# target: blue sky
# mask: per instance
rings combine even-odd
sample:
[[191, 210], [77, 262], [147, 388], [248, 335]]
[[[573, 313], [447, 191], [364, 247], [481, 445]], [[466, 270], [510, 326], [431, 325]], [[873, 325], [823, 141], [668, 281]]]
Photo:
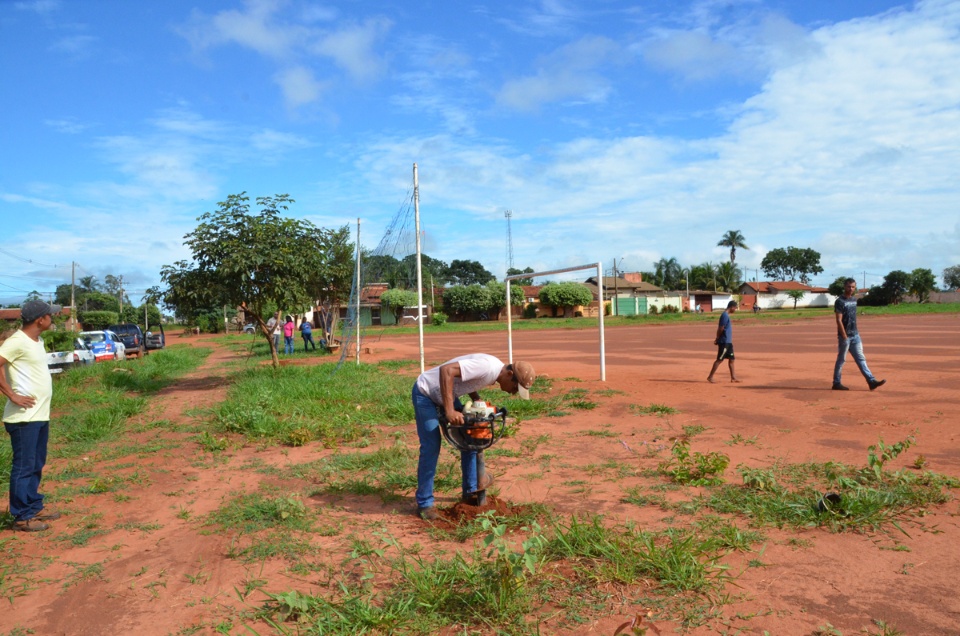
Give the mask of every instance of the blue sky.
[[685, 265], [728, 258], [716, 244], [726, 230], [740, 229], [751, 249], [738, 251], [737, 262], [753, 274], [768, 249], [809, 246], [822, 253], [823, 285], [847, 273], [874, 285], [891, 269], [942, 268], [960, 263], [960, 1], [713, 0], [693, 1], [546, 0], [499, 3], [260, 0], [129, 2], [118, 0], [0, 0], [0, 219], [0, 303], [19, 302], [31, 289], [47, 293], [70, 278], [70, 262], [79, 263], [78, 275], [123, 276], [133, 300], [158, 281], [161, 266], [189, 256], [181, 238], [226, 195], [245, 191], [252, 197], [288, 192], [296, 201], [290, 213], [328, 228], [361, 221], [361, 244], [373, 248], [411, 191], [412, 165], [418, 163], [425, 252], [436, 259], [476, 259], [500, 277], [506, 269], [506, 210], [511, 210], [514, 265], [544, 270], [617, 259], [624, 270], [649, 270], [660, 257], [676, 257]]

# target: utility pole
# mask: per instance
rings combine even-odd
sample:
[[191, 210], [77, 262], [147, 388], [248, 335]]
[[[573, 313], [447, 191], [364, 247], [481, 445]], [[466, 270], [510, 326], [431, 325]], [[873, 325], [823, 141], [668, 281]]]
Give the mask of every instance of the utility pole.
[[71, 282], [71, 317], [72, 323], [71, 330], [76, 332], [77, 322], [77, 316], [75, 300], [75, 271], [76, 263], [72, 261]]
[[[615, 289], [614, 291], [613, 306], [614, 308], [613, 315], [618, 315], [618, 267], [616, 258], [614, 258], [613, 275], [614, 273], [614, 285]], [[601, 282], [601, 290], [603, 287], [602, 280]]]
[[512, 211], [506, 210], [504, 213], [507, 223], [507, 262], [508, 276], [509, 274], [509, 270], [514, 267], [514, 257], [512, 243], [512, 232], [511, 227]]

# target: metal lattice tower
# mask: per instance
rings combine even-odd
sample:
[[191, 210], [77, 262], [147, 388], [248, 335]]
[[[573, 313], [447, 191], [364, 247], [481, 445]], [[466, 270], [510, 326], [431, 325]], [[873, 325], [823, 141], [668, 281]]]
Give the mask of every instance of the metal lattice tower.
[[507, 223], [507, 241], [506, 246], [507, 266], [508, 270], [514, 268], [514, 256], [512, 244], [512, 234], [511, 227], [512, 211], [506, 210], [504, 213]]

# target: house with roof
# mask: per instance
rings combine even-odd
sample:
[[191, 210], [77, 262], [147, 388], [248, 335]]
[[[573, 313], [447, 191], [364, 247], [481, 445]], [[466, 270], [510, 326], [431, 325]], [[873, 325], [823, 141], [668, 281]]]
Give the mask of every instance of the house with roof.
[[810, 286], [798, 281], [755, 281], [742, 284], [738, 290], [741, 296], [741, 311], [753, 310], [755, 305], [764, 310], [769, 309], [794, 308], [794, 301], [787, 292], [798, 290], [804, 291], [804, 297], [796, 302], [796, 308], [831, 307], [835, 302], [837, 297], [829, 293], [827, 288]]
[[[654, 312], [661, 313], [669, 305], [682, 311], [687, 306], [684, 292], [664, 290], [656, 285], [642, 280], [642, 274], [638, 272], [625, 272], [621, 276], [615, 277], [603, 276], [601, 282], [604, 301], [611, 301], [611, 313], [615, 315], [642, 315]], [[600, 290], [597, 281], [597, 276], [587, 278], [584, 284], [591, 290], [595, 298], [599, 298]]]

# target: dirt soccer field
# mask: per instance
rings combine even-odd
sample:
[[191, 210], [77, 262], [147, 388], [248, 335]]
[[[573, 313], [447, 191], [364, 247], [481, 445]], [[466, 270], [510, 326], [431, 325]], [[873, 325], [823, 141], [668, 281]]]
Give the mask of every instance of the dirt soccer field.
[[[654, 530], [690, 526], [699, 518], [683, 507], [710, 490], [698, 485], [656, 488], [671, 481], [658, 471], [677, 443], [689, 443], [690, 452], [726, 454], [731, 461], [721, 476], [726, 484], [743, 484], [740, 465], [755, 469], [840, 463], [866, 467], [869, 446], [915, 438], [915, 445], [883, 464], [883, 470], [921, 475], [925, 470], [960, 479], [960, 315], [864, 316], [860, 324], [867, 360], [875, 375], [889, 382], [872, 393], [849, 358], [843, 374], [849, 392], [830, 391], [836, 343], [833, 317], [778, 322], [738, 316], [733, 325], [739, 384], [730, 383], [725, 362], [712, 385], [705, 381], [714, 355], [714, 323], [614, 327], [606, 331], [607, 380], [600, 383], [597, 329], [514, 332], [514, 358], [527, 360], [559, 390], [581, 390], [596, 406], [524, 421], [519, 433], [496, 447], [518, 453], [488, 454], [487, 468], [496, 475], [495, 499], [500, 505], [543, 504], [561, 516], [601, 514], [606, 524], [632, 524]], [[472, 548], [441, 534], [413, 515], [412, 491], [396, 502], [357, 494], [307, 496], [306, 500], [335, 531], [317, 533], [310, 540], [330, 565], [325, 571], [300, 572], [281, 559], [263, 559], [255, 563], [236, 558], [237, 536], [210, 530], [203, 520], [230, 496], [268, 486], [308, 494], [310, 484], [282, 471], [337, 452], [314, 443], [295, 448], [258, 445], [237, 440], [213, 457], [196, 442], [206, 407], [225, 399], [224, 363], [237, 357], [210, 337], [191, 340], [216, 349], [200, 370], [151, 399], [148, 419], [171, 422], [169, 432], [149, 428], [124, 439], [128, 452], [93, 453], [81, 460], [112, 474], [129, 476], [122, 497], [76, 491], [51, 502], [65, 513], [52, 532], [3, 536], [1, 559], [16, 559], [2, 587], [10, 602], [0, 618], [3, 634], [163, 634], [280, 632], [256, 617], [267, 592], [301, 591], [320, 595], [336, 578], [353, 576], [342, 565], [361, 544], [386, 535], [430, 553]], [[721, 561], [731, 578], [709, 618], [686, 630], [677, 618], [656, 623], [662, 633], [807, 635], [814, 634], [960, 634], [958, 489], [948, 489], [948, 502], [909, 511], [880, 531], [779, 527], [736, 515], [738, 526], [763, 533], [750, 549], [725, 553]], [[644, 606], [645, 586], [597, 585], [608, 593], [605, 611], [591, 612], [558, 598], [541, 619], [540, 634], [609, 634]], [[505, 333], [429, 335], [427, 365], [480, 350], [507, 359]], [[366, 343], [365, 362], [416, 359], [417, 337], [375, 334]], [[54, 455], [44, 476], [64, 481], [66, 468]], [[69, 540], [84, 526], [102, 531], [85, 542]], [[415, 447], [417, 437], [412, 419], [398, 438]], [[449, 514], [457, 500], [451, 491], [437, 499]]]

